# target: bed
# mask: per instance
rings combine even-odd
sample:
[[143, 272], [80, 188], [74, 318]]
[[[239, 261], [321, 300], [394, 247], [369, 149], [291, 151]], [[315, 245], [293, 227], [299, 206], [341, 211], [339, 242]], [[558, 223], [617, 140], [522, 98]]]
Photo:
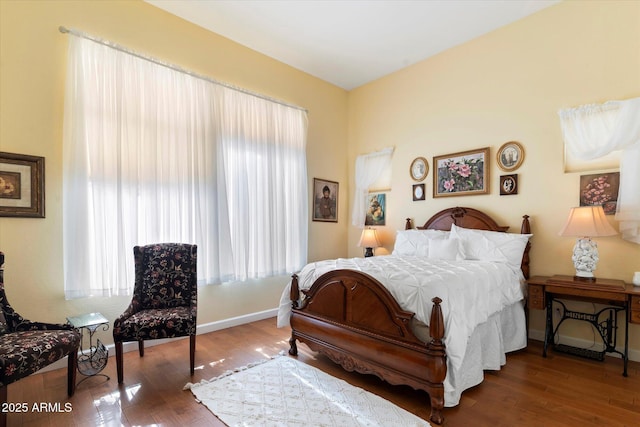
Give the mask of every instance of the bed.
[[[429, 394], [431, 411], [430, 422], [442, 424], [444, 406], [457, 406], [461, 392], [482, 382], [484, 369], [498, 369], [506, 363], [506, 353], [526, 347], [526, 318], [524, 312], [525, 279], [529, 277], [530, 224], [527, 215], [523, 216], [520, 234], [506, 232], [509, 227], [501, 226], [488, 215], [474, 208], [456, 207], [440, 211], [414, 231], [408, 218], [404, 233], [396, 237], [425, 236], [432, 251], [428, 258], [424, 253], [404, 254], [397, 242], [392, 255], [376, 257], [330, 260], [309, 264], [293, 277], [283, 292], [278, 317], [278, 327], [287, 324], [292, 328], [289, 354], [297, 355], [297, 341], [304, 343], [312, 350], [325, 355], [348, 371], [374, 375], [394, 385], [406, 385]], [[522, 248], [518, 253], [518, 265], [514, 267], [513, 251], [495, 251], [494, 256], [509, 253], [510, 263], [483, 259], [492, 254], [486, 245], [494, 249], [501, 246], [490, 242], [496, 238], [500, 241], [517, 241]], [[441, 250], [452, 240], [456, 240], [457, 260], [444, 255], [449, 250]], [[459, 259], [468, 257], [474, 247], [480, 259]], [[488, 284], [484, 285], [477, 278], [486, 276]], [[411, 284], [406, 292], [402, 286], [404, 282]]]

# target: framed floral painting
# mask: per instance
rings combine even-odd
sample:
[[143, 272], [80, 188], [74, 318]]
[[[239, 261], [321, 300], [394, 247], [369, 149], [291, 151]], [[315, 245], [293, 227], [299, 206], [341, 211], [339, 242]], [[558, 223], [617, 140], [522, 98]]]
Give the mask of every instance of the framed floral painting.
[[620, 172], [610, 172], [604, 173], [585, 175], [580, 175], [580, 206], [594, 206], [601, 205], [606, 215], [611, 215], [616, 213], [620, 179]]
[[433, 197], [440, 197], [485, 194], [489, 194], [489, 172], [490, 168], [489, 159], [489, 147], [485, 148], [439, 156], [434, 156], [433, 163], [435, 170], [433, 174]]

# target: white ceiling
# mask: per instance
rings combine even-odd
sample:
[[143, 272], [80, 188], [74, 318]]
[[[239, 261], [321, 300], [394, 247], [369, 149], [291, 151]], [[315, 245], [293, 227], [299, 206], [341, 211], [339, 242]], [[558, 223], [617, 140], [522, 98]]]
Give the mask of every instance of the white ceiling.
[[296, 0], [144, 0], [151, 4], [236, 42], [345, 89], [350, 90], [527, 16], [556, 3], [560, 0]]

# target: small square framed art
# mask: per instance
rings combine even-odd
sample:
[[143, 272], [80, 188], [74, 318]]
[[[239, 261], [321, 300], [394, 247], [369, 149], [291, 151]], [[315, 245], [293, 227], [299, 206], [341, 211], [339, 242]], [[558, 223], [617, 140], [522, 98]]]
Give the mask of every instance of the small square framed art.
[[0, 216], [7, 217], [26, 217], [45, 218], [44, 168], [44, 157], [0, 152]]

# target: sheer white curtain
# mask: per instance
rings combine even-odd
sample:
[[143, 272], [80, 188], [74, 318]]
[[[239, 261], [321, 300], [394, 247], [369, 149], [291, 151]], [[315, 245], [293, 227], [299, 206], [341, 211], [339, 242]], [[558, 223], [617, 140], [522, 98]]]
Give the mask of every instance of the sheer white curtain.
[[622, 150], [620, 165], [620, 184], [616, 216], [622, 237], [627, 240], [640, 244], [640, 97], [627, 100], [619, 101], [610, 101], [606, 103], [597, 105], [587, 105], [576, 108], [559, 111], [564, 141], [573, 155], [581, 160], [589, 160], [601, 157], [615, 150]]
[[369, 188], [390, 165], [391, 163], [394, 148], [390, 147], [379, 151], [358, 156], [356, 159], [355, 170], [355, 190], [352, 215], [352, 224], [360, 228], [364, 227], [366, 212], [366, 198]]
[[224, 96], [219, 98], [219, 106], [227, 118], [219, 123], [218, 141], [220, 157], [219, 166], [219, 179], [224, 182], [225, 198], [228, 206], [233, 262], [236, 280], [290, 272], [300, 269], [306, 262], [307, 247], [308, 213], [306, 155], [306, 117], [297, 111], [293, 115], [290, 107], [249, 96], [231, 89], [224, 89]]
[[[306, 263], [307, 239], [306, 112], [228, 88], [149, 61], [82, 37], [70, 36], [66, 92], [63, 152], [63, 222], [65, 294], [67, 298], [129, 294], [133, 284], [133, 246], [166, 241], [198, 244], [198, 274], [200, 283], [211, 283], [295, 271]], [[288, 231], [274, 238], [283, 227]]]

